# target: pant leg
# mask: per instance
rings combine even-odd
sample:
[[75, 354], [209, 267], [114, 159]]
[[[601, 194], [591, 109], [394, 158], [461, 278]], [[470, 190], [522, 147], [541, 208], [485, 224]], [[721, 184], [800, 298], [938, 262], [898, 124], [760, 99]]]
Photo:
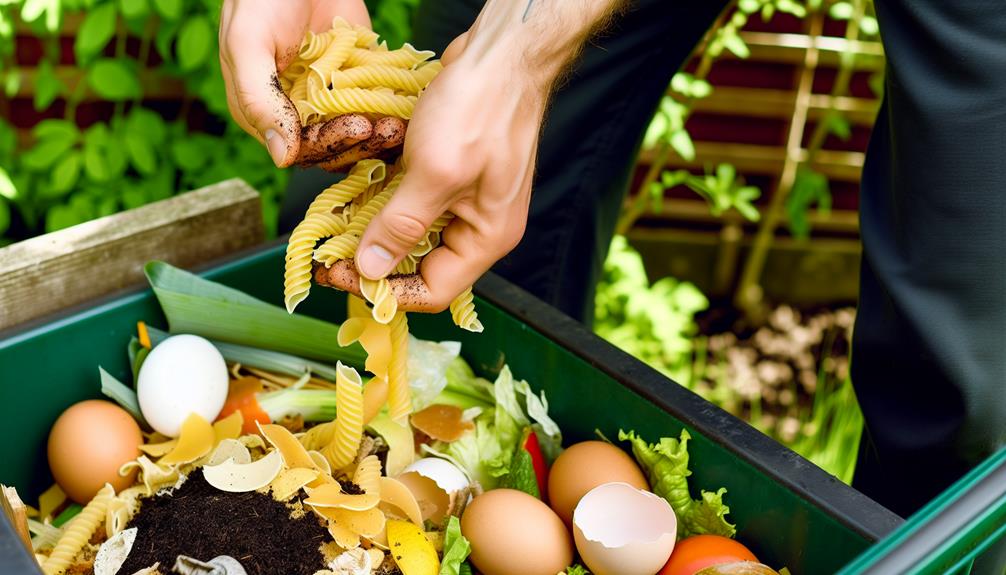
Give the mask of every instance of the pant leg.
[[859, 311], [853, 342], [852, 375], [868, 426], [854, 486], [898, 513], [907, 516], [943, 490], [1006, 439], [1006, 187], [1006, 7], [1000, 1], [878, 0], [876, 4], [888, 63], [885, 98], [873, 132], [862, 179], [860, 218], [864, 251]]
[[[540, 143], [527, 230], [519, 246], [492, 270], [577, 319], [589, 323], [594, 314], [593, 297], [642, 136], [671, 78], [725, 5], [726, 0], [683, 1], [641, 0], [630, 2], [630, 9], [614, 23], [607, 33], [586, 47], [571, 76], [551, 101]], [[422, 2], [415, 30], [415, 45], [441, 51], [454, 36], [467, 29], [483, 5], [482, 0], [434, 1]]]

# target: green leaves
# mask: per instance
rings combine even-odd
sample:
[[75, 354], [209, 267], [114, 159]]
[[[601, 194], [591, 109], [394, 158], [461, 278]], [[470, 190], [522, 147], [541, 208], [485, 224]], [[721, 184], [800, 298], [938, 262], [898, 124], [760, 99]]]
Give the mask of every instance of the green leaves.
[[140, 19], [149, 15], [150, 11], [150, 7], [147, 0], [119, 0], [119, 7], [124, 18], [131, 19]]
[[4, 200], [0, 198], [0, 234], [3, 234], [9, 227], [11, 220], [11, 216], [10, 209], [8, 203]]
[[163, 17], [169, 20], [177, 20], [182, 17], [183, 7], [183, 0], [153, 0], [157, 12]]
[[43, 188], [39, 191], [41, 197], [61, 197], [73, 189], [76, 185], [79, 179], [82, 167], [82, 154], [78, 151], [72, 151], [64, 156], [56, 165], [55, 169], [52, 172], [50, 183], [48, 188]]
[[1, 196], [9, 200], [16, 200], [18, 193], [18, 191], [8, 172], [0, 165], [0, 196]]
[[59, 30], [60, 14], [60, 0], [26, 0], [22, 8], [21, 15], [22, 20], [26, 22], [33, 22], [45, 15], [45, 27], [48, 32], [53, 33]]
[[87, 130], [84, 137], [84, 164], [85, 172], [90, 180], [99, 183], [104, 183], [122, 176], [127, 166], [126, 154], [123, 144], [120, 139], [112, 137], [107, 127], [103, 124], [96, 124]]
[[114, 3], [108, 2], [88, 11], [75, 40], [74, 49], [77, 62], [81, 64], [88, 62], [102, 51], [115, 34], [116, 18], [116, 7]]
[[826, 176], [805, 166], [801, 166], [798, 170], [792, 189], [786, 201], [786, 208], [790, 230], [797, 238], [806, 239], [809, 235], [811, 227], [808, 217], [808, 212], [815, 203], [821, 213], [830, 213], [831, 203], [831, 196], [828, 180]]
[[214, 31], [207, 17], [199, 15], [186, 20], [178, 34], [177, 52], [179, 65], [183, 71], [190, 71], [197, 68], [203, 64], [213, 51]]
[[48, 108], [57, 97], [65, 92], [65, 87], [61, 80], [56, 76], [54, 68], [49, 60], [43, 59], [39, 64], [36, 75], [35, 84], [35, 93], [33, 105], [36, 111], [42, 111]]
[[111, 59], [106, 58], [97, 61], [93, 64], [88, 72], [87, 79], [89, 86], [102, 98], [112, 101], [124, 101], [139, 97], [141, 93], [141, 88], [136, 72], [127, 60]]
[[37, 142], [36, 145], [22, 155], [22, 165], [31, 171], [39, 172], [47, 170], [69, 150], [73, 146], [74, 142], [67, 139], [55, 137], [43, 139]]

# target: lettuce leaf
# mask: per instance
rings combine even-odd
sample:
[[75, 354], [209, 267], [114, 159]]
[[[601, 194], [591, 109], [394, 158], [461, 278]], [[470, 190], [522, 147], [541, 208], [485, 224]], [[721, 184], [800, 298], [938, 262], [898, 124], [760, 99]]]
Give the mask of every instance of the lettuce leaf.
[[692, 474], [688, 468], [689, 458], [687, 447], [690, 436], [683, 428], [679, 439], [663, 438], [656, 444], [650, 444], [631, 431], [627, 433], [620, 430], [618, 438], [622, 441], [630, 441], [634, 455], [647, 474], [652, 491], [669, 502], [678, 519], [678, 538], [701, 534], [710, 534], [732, 537], [736, 534], [736, 526], [725, 520], [730, 508], [722, 501], [727, 489], [722, 488], [716, 492], [701, 491], [700, 499], [693, 500], [690, 493], [687, 478]]
[[579, 564], [573, 564], [564, 571], [565, 575], [589, 575], [590, 573], [586, 568]]
[[439, 575], [460, 575], [464, 563], [470, 552], [470, 543], [461, 533], [460, 523], [457, 517], [450, 516], [444, 536], [443, 553]]

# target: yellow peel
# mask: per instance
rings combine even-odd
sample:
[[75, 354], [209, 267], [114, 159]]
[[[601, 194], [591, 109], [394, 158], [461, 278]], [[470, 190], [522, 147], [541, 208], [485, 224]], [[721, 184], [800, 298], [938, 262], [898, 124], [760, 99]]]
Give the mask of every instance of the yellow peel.
[[365, 369], [377, 376], [386, 380], [391, 359], [391, 334], [390, 327], [377, 322], [370, 317], [357, 317], [345, 321], [340, 327], [337, 337], [338, 344], [344, 347], [358, 341], [367, 353]]
[[293, 497], [303, 487], [316, 479], [319, 474], [318, 470], [301, 468], [283, 470], [272, 482], [270, 486], [271, 491], [274, 498], [279, 501], [286, 501]]
[[360, 538], [359, 534], [355, 533], [351, 530], [337, 523], [329, 522], [328, 527], [328, 531], [338, 545], [345, 549], [354, 549], [360, 545]]
[[413, 495], [405, 485], [394, 479], [387, 477], [380, 477], [380, 500], [402, 511], [408, 519], [418, 526], [423, 524], [421, 512], [418, 503]]
[[212, 466], [220, 464], [229, 459], [233, 459], [234, 463], [241, 464], [246, 464], [251, 462], [251, 456], [247, 447], [239, 441], [232, 439], [225, 439], [216, 447], [208, 459], [206, 465]]
[[228, 416], [213, 423], [213, 427], [215, 438], [214, 446], [219, 445], [224, 439], [236, 439], [241, 435], [241, 431], [243, 424], [243, 416], [240, 410], [236, 410]]
[[390, 547], [393, 551], [392, 555], [398, 567], [404, 575], [437, 575], [440, 569], [440, 563], [435, 549], [421, 528], [409, 522], [390, 520], [387, 524], [387, 534]]
[[270, 484], [282, 470], [283, 462], [282, 457], [278, 451], [271, 451], [261, 459], [247, 464], [239, 464], [230, 459], [216, 466], [203, 466], [204, 477], [209, 484], [222, 491], [231, 492], [246, 492], [258, 490]]
[[274, 424], [261, 425], [257, 423], [259, 430], [268, 442], [282, 455], [285, 465], [291, 469], [297, 468], [316, 469], [316, 464], [302, 444], [297, 440], [289, 430], [282, 426]]
[[162, 458], [159, 463], [163, 465], [186, 464], [201, 458], [212, 450], [215, 440], [215, 435], [212, 425], [199, 415], [192, 412], [186, 419], [182, 425], [177, 444], [174, 449]]
[[381, 499], [377, 493], [368, 493], [353, 495], [342, 492], [341, 487], [338, 483], [327, 483], [309, 491], [309, 497], [303, 502], [313, 507], [340, 508], [361, 511], [376, 507]]
[[160, 457], [165, 455], [173, 450], [177, 444], [178, 440], [176, 439], [172, 439], [167, 441], [158, 443], [151, 443], [140, 445], [139, 448], [142, 452], [153, 457]]

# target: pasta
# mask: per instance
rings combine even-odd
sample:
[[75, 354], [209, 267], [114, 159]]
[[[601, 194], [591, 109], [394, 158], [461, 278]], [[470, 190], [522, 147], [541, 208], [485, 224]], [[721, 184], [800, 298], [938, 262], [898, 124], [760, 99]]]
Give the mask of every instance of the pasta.
[[399, 423], [405, 421], [411, 411], [410, 389], [407, 370], [408, 352], [408, 326], [406, 317], [404, 312], [397, 312], [390, 322], [391, 334], [391, 359], [389, 367], [389, 408], [391, 418]]
[[336, 384], [337, 417], [335, 421], [335, 429], [331, 442], [322, 452], [326, 457], [331, 465], [332, 469], [342, 469], [354, 461], [363, 435], [363, 390], [361, 378], [356, 370], [339, 363], [337, 367]]
[[333, 209], [341, 207], [352, 201], [374, 184], [382, 182], [386, 175], [386, 168], [383, 161], [370, 159], [358, 162], [350, 171], [346, 178], [326, 189], [312, 202], [307, 211], [308, 215], [325, 212], [332, 212]]
[[304, 105], [305, 109], [327, 119], [350, 113], [371, 113], [398, 117], [405, 119], [410, 119], [416, 102], [416, 96], [402, 96], [359, 88], [341, 88], [329, 90], [320, 90], [313, 94], [308, 93], [308, 98]]
[[481, 333], [484, 328], [481, 322], [478, 320], [473, 301], [474, 297], [471, 288], [468, 288], [450, 303], [450, 310], [454, 323], [465, 330], [477, 333]]
[[387, 204], [401, 180], [402, 174], [398, 173], [383, 190], [366, 203], [350, 221], [344, 232], [328, 240], [314, 252], [314, 259], [323, 263], [326, 267], [330, 267], [335, 261], [352, 258], [366, 227], [375, 215]]
[[365, 88], [390, 88], [394, 90], [405, 92], [411, 95], [418, 95], [442, 69], [442, 65], [438, 62], [434, 62], [415, 70], [409, 70], [387, 65], [366, 65], [348, 69], [333, 71], [330, 78], [330, 84], [333, 89], [354, 87]]
[[350, 68], [358, 66], [383, 64], [403, 68], [414, 69], [419, 64], [428, 60], [434, 56], [434, 51], [421, 51], [406, 43], [401, 49], [392, 51], [381, 51], [357, 49], [351, 50], [345, 62], [345, 66]]
[[76, 517], [72, 519], [42, 567], [46, 575], [55, 575], [64, 572], [105, 519], [107, 507], [114, 494], [114, 489], [107, 483], [92, 499]]
[[373, 319], [379, 323], [384, 324], [388, 324], [394, 316], [397, 311], [397, 299], [391, 289], [390, 284], [386, 278], [378, 280], [370, 280], [366, 278], [360, 278], [360, 290], [368, 302], [373, 303], [372, 315]]
[[310, 215], [296, 227], [289, 240], [286, 252], [286, 264], [284, 278], [284, 297], [287, 310], [292, 313], [296, 306], [307, 297], [310, 289], [312, 254], [318, 240], [342, 233], [346, 226], [343, 217], [323, 212]]
[[299, 57], [306, 60], [314, 60], [321, 56], [332, 42], [333, 36], [331, 31], [320, 34], [315, 34], [309, 31], [302, 44], [299, 53]]

